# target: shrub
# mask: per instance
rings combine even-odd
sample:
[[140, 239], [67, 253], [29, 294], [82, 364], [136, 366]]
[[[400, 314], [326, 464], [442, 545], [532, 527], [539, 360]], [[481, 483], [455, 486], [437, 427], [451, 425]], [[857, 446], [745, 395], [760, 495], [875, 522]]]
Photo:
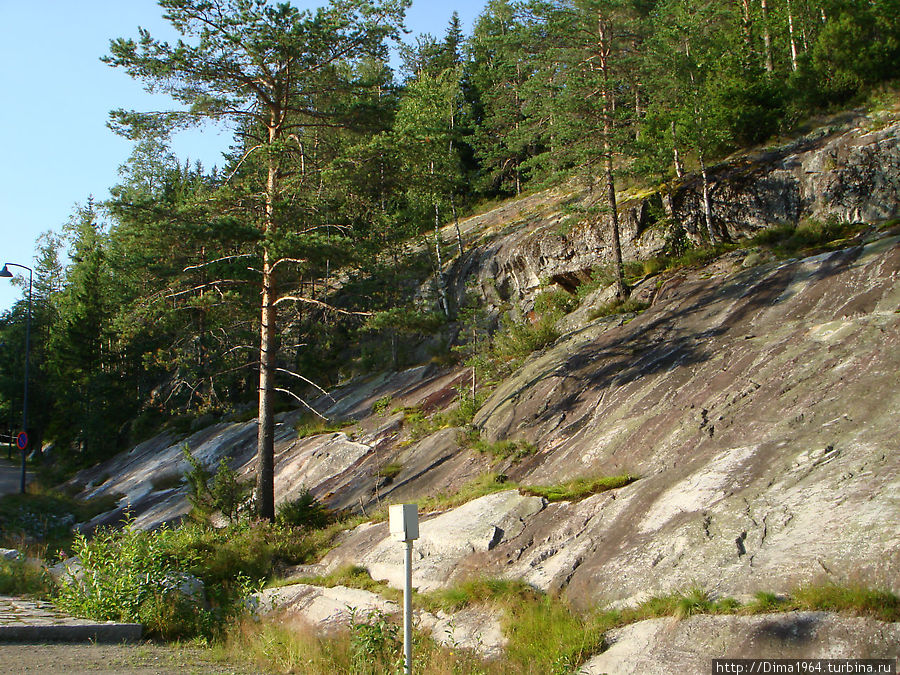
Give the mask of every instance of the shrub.
[[189, 447], [185, 444], [182, 449], [184, 457], [191, 467], [185, 474], [185, 479], [189, 487], [188, 500], [201, 516], [207, 516], [216, 511], [220, 511], [230, 522], [234, 522], [242, 512], [250, 511], [249, 501], [252, 488], [248, 482], [239, 480], [237, 473], [228, 466], [229, 458], [222, 458], [214, 475], [210, 475], [201, 462], [190, 453]]
[[22, 559], [16, 560], [0, 560], [0, 595], [25, 595], [44, 596], [50, 591], [50, 581], [45, 571], [39, 566], [28, 562]]
[[233, 593], [223, 593], [221, 588], [210, 594], [218, 601], [215, 612], [205, 607], [205, 598], [182, 589], [192, 568], [198, 564], [200, 558], [184, 550], [176, 552], [171, 545], [169, 530], [146, 532], [138, 530], [129, 523], [123, 531], [99, 530], [90, 542], [80, 532], [75, 538], [74, 549], [83, 569], [83, 575], [64, 575], [60, 580], [54, 601], [60, 608], [73, 614], [101, 621], [112, 620], [143, 623], [150, 633], [167, 639], [211, 635], [240, 610], [236, 600], [249, 592], [249, 579], [239, 576], [233, 582]]
[[350, 650], [351, 672], [362, 675], [370, 673], [373, 675], [394, 672], [398, 673], [403, 671], [402, 643], [399, 637], [399, 629], [383, 611], [376, 610], [366, 614], [359, 614], [351, 609], [350, 628]]
[[277, 508], [276, 521], [283, 525], [304, 527], [311, 529], [321, 528], [328, 524], [330, 517], [328, 511], [316, 498], [309, 489], [304, 488], [298, 497], [290, 501], [281, 503]]
[[504, 330], [495, 335], [492, 347], [492, 354], [495, 358], [505, 362], [515, 362], [510, 365], [514, 368], [530, 354], [551, 344], [560, 336], [559, 332], [555, 327], [555, 320], [541, 320], [534, 324], [522, 323], [508, 324]]
[[372, 408], [372, 413], [378, 415], [384, 415], [390, 408], [392, 402], [392, 398], [389, 394], [380, 398], [373, 403]]
[[534, 309], [535, 313], [542, 317], [551, 317], [557, 319], [572, 311], [577, 305], [577, 299], [571, 294], [561, 289], [543, 291], [534, 298]]
[[331, 421], [318, 417], [313, 417], [307, 416], [302, 418], [294, 425], [298, 438], [301, 439], [317, 435], [334, 433], [339, 432], [352, 425], [352, 421]]
[[649, 303], [637, 301], [632, 299], [628, 299], [624, 301], [615, 301], [599, 306], [589, 313], [589, 320], [595, 320], [599, 318], [620, 314], [633, 313], [640, 313], [649, 307]]

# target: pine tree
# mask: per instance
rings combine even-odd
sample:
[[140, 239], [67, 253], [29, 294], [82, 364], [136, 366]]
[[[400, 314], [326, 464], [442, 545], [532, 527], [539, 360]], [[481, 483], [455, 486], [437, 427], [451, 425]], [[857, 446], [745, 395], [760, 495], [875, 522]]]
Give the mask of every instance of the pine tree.
[[408, 3], [404, 0], [337, 0], [313, 13], [284, 4], [233, 0], [211, 3], [201, 0], [160, 0], [167, 20], [194, 44], [161, 42], [142, 29], [139, 41], [120, 39], [113, 41], [107, 61], [191, 107], [188, 112], [170, 112], [164, 116], [118, 112], [114, 119], [125, 132], [155, 124], [175, 125], [215, 120], [237, 123], [243, 155], [235, 161], [235, 172], [249, 161], [263, 171], [260, 201], [241, 200], [233, 205], [247, 204], [242, 216], [257, 224], [260, 234], [260, 269], [261, 275], [257, 497], [260, 517], [274, 519], [274, 398], [278, 355], [277, 304], [280, 300], [277, 267], [290, 264], [283, 238], [293, 230], [305, 230], [288, 219], [286, 207], [294, 205], [284, 191], [288, 174], [306, 179], [305, 163], [316, 158], [315, 131], [351, 122], [354, 109], [347, 103], [357, 87], [347, 62], [385, 52], [384, 40], [396, 34]]

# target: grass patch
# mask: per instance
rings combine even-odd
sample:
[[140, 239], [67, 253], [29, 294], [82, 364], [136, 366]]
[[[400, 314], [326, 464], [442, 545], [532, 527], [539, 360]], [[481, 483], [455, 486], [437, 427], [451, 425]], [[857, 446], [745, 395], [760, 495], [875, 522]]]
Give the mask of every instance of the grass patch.
[[[604, 648], [604, 636], [607, 631], [643, 620], [664, 617], [685, 618], [701, 614], [744, 614], [757, 611], [790, 611], [797, 608], [820, 609], [873, 616], [885, 621], [896, 621], [897, 598], [891, 594], [870, 589], [824, 585], [802, 587], [787, 597], [759, 593], [755, 602], [742, 606], [732, 598], [714, 599], [700, 587], [649, 599], [636, 607], [612, 611], [576, 612], [562, 598], [547, 594], [516, 580], [476, 578], [447, 589], [413, 596], [415, 605], [431, 612], [456, 612], [473, 605], [489, 605], [502, 612], [501, 624], [508, 640], [503, 658], [485, 663], [464, 649], [440, 647], [422, 633], [415, 636], [416, 671], [427, 674], [478, 673], [489, 675], [515, 673], [571, 673]], [[370, 615], [353, 614], [346, 629], [327, 638], [316, 635], [309, 627], [288, 616], [238, 624], [230, 631], [226, 649], [236, 658], [249, 660], [280, 672], [329, 673], [338, 672], [369, 673], [394, 672], [399, 662], [400, 648], [396, 620], [376, 611]], [[308, 580], [319, 585], [345, 585], [381, 593], [382, 582], [372, 581], [365, 569], [350, 566], [333, 574]], [[894, 608], [877, 615], [877, 607]]]
[[373, 579], [366, 568], [356, 565], [346, 565], [325, 576], [302, 577], [290, 580], [290, 583], [301, 583], [329, 588], [339, 586], [369, 591], [396, 602], [402, 602], [402, 590], [395, 589], [383, 581]]
[[0, 595], [22, 595], [40, 597], [46, 597], [50, 592], [52, 585], [48, 573], [40, 566], [21, 558], [17, 560], [0, 560]]
[[599, 306], [590, 312], [588, 318], [592, 321], [603, 317], [621, 314], [632, 313], [638, 314], [650, 307], [650, 303], [638, 301], [630, 298], [624, 301], [615, 301]]
[[401, 473], [404, 465], [397, 463], [388, 463], [381, 467], [376, 473], [377, 476], [385, 478], [387, 482], [392, 482], [394, 478]]
[[32, 482], [27, 494], [11, 494], [0, 497], [0, 545], [12, 547], [24, 539], [31, 539], [42, 543], [52, 550], [70, 547], [72, 540], [72, 528], [76, 523], [86, 521], [115, 507], [121, 495], [110, 495], [90, 500], [80, 500], [59, 491], [45, 488], [40, 483]]
[[472, 444], [472, 447], [480, 453], [492, 455], [493, 461], [497, 462], [508, 460], [516, 462], [526, 457], [534, 454], [537, 450], [535, 445], [527, 441], [521, 440], [500, 440], [493, 443], [479, 439]]
[[[890, 592], [857, 585], [845, 586], [829, 583], [803, 585], [783, 599], [777, 598], [775, 606], [787, 611], [796, 610], [826, 611], [870, 617], [887, 622], [900, 622], [900, 598]], [[757, 595], [760, 611], [764, 606]]]
[[457, 398], [457, 406], [449, 410], [437, 412], [427, 417], [418, 406], [396, 409], [395, 412], [404, 412], [403, 424], [407, 426], [410, 432], [410, 441], [421, 440], [442, 429], [464, 427], [470, 424], [478, 410], [489, 394], [489, 390], [481, 390], [474, 398], [466, 389], [462, 389]]
[[433, 496], [423, 498], [418, 501], [420, 512], [438, 511], [457, 507], [470, 501], [487, 495], [506, 490], [515, 489], [515, 484], [509, 483], [505, 475], [492, 472], [486, 472], [464, 485], [458, 490], [454, 492], [443, 492]]
[[440, 611], [453, 612], [459, 611], [471, 605], [492, 603], [502, 605], [510, 605], [515, 604], [525, 598], [535, 598], [538, 592], [520, 580], [499, 579], [484, 577], [478, 577], [457, 584], [449, 588], [443, 589], [420, 595], [417, 599], [420, 606], [432, 612]]
[[[332, 675], [336, 673], [352, 673], [356, 675], [382, 675], [386, 673], [402, 673], [402, 640], [398, 625], [382, 612], [367, 614], [354, 613], [346, 628], [323, 637], [296, 615], [277, 616], [258, 621], [245, 620], [231, 630], [221, 651], [224, 656], [235, 661], [253, 664], [262, 672], [289, 673], [303, 673], [307, 675]], [[493, 673], [502, 672], [485, 664], [467, 650], [439, 646], [428, 635], [415, 631], [413, 636], [414, 672], [438, 675]]]
[[386, 395], [375, 401], [372, 406], [372, 413], [376, 415], [384, 415], [390, 408], [392, 402], [392, 398], [390, 395]]
[[769, 249], [779, 258], [813, 255], [846, 247], [850, 245], [849, 239], [870, 228], [867, 224], [842, 222], [832, 219], [824, 222], [810, 221], [800, 225], [788, 224], [768, 228], [751, 238], [751, 244]]
[[298, 439], [301, 439], [317, 435], [335, 433], [339, 432], [354, 424], [354, 422], [347, 420], [337, 421], [333, 421], [311, 416], [304, 416], [295, 423], [295, 429]]
[[597, 493], [622, 487], [638, 479], [635, 475], [627, 474], [611, 477], [599, 477], [578, 479], [557, 485], [545, 486], [534, 486], [522, 485], [509, 481], [505, 474], [494, 472], [485, 472], [453, 493], [446, 492], [419, 500], [420, 512], [443, 510], [457, 507], [470, 501], [494, 493], [509, 490], [517, 490], [523, 494], [543, 497], [551, 501], [577, 501]]
[[579, 501], [595, 494], [623, 487], [637, 480], [638, 476], [630, 474], [624, 474], [619, 476], [592, 478], [581, 478], [551, 486], [523, 486], [519, 488], [521, 493], [546, 498], [549, 502], [566, 501]]

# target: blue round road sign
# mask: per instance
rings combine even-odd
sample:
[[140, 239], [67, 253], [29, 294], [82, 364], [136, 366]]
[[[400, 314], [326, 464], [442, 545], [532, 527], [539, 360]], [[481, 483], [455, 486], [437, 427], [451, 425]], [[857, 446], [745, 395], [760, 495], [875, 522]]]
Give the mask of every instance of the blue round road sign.
[[25, 450], [28, 446], [28, 437], [27, 433], [23, 431], [19, 433], [16, 437], [16, 444], [19, 450]]

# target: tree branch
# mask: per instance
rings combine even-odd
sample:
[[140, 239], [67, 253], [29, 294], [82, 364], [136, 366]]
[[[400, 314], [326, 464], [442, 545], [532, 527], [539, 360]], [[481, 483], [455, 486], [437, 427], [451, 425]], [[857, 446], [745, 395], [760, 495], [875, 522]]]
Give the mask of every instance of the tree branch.
[[344, 315], [357, 316], [372, 316], [373, 312], [359, 312], [344, 310], [333, 306], [327, 303], [320, 301], [300, 296], [285, 296], [273, 302], [274, 306], [287, 301], [301, 302], [318, 306]]
[[276, 371], [290, 375], [303, 381], [314, 387], [333, 401], [337, 402], [336, 401], [333, 396], [316, 383], [301, 375], [297, 373], [287, 370], [283, 368], [276, 368]]
[[291, 396], [311, 411], [322, 419], [328, 421], [328, 418], [323, 415], [316, 410], [308, 403], [304, 400], [292, 392], [286, 389], [280, 388], [274, 388], [275, 391], [287, 394]]
[[248, 257], [253, 257], [255, 254], [237, 254], [239, 255], [228, 256], [217, 259], [204, 263], [197, 265], [186, 266], [182, 271], [185, 272], [196, 269], [200, 269], [207, 266], [220, 262], [241, 258]]

